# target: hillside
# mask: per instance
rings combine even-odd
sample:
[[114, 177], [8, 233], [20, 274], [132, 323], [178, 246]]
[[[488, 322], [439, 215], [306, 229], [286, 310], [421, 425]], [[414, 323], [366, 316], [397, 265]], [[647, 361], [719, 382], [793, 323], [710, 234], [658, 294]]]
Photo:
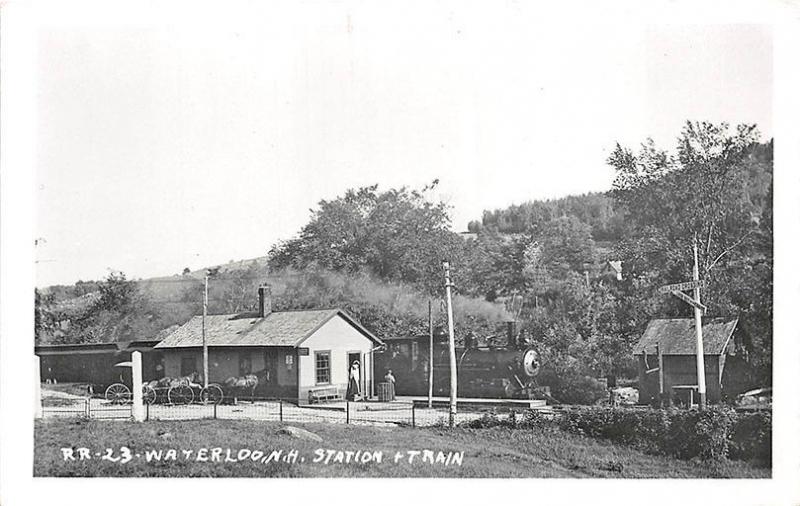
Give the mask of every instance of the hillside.
[[[738, 316], [737, 345], [766, 384], [771, 379], [772, 307], [772, 142], [760, 143], [755, 127], [687, 123], [676, 151], [664, 151], [647, 141], [635, 152], [618, 145], [607, 161], [618, 173], [611, 191], [522, 204], [485, 212], [480, 221], [471, 222], [469, 235], [453, 232], [448, 205], [430, 199], [437, 180], [421, 189], [365, 187], [351, 189], [335, 199], [321, 201], [295, 238], [274, 244], [266, 256], [222, 264], [209, 283], [209, 313], [227, 314], [253, 309], [257, 285], [266, 282], [273, 287], [274, 308], [283, 310], [338, 306], [347, 310], [378, 335], [406, 335], [426, 332], [428, 300], [433, 300], [437, 324], [441, 323], [442, 259], [449, 260], [456, 294], [457, 341], [469, 336], [485, 342], [499, 334], [502, 321], [515, 318], [523, 338], [537, 346], [551, 369], [542, 373], [558, 379], [572, 375], [633, 374], [632, 348], [650, 317], [688, 317], [690, 308], [682, 301], [656, 293], [657, 286], [684, 280], [691, 274], [692, 244], [697, 241], [701, 276], [710, 282], [702, 297], [711, 315]], [[203, 268], [132, 282], [119, 272], [100, 282], [84, 282], [37, 291], [37, 342], [93, 342], [148, 338], [201, 312]], [[515, 301], [513, 315], [504, 310], [504, 301]]]
[[[378, 335], [410, 335], [427, 333], [428, 301], [432, 299], [434, 321], [437, 326], [444, 325], [441, 301], [404, 284], [383, 282], [365, 274], [343, 274], [320, 269], [310, 269], [304, 272], [288, 270], [270, 272], [263, 261], [253, 259], [228, 264], [209, 280], [209, 314], [226, 314], [253, 310], [257, 307], [256, 287], [267, 283], [271, 288], [274, 311], [337, 307], [345, 309]], [[163, 338], [163, 330], [182, 323], [202, 312], [204, 269], [193, 274], [131, 281], [113, 280], [117, 292], [125, 285], [134, 295], [111, 311], [121, 322], [147, 315], [143, 320], [126, 326], [116, 324], [114, 320], [90, 321], [110, 312], [104, 305], [101, 290], [72, 298], [65, 298], [68, 290], [60, 287], [61, 300], [45, 306], [58, 323], [39, 333], [37, 343], [91, 342]], [[504, 322], [512, 318], [503, 305], [457, 294], [454, 298], [454, 310], [459, 320], [459, 340], [471, 336], [481, 342], [490, 341], [502, 335]], [[110, 282], [97, 282], [98, 287], [108, 289]]]

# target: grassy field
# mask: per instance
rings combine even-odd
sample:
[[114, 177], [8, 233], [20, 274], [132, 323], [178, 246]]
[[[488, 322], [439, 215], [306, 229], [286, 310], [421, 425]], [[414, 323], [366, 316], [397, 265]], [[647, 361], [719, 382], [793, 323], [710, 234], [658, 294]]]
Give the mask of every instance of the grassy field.
[[[592, 477], [625, 478], [769, 478], [770, 470], [737, 461], [715, 464], [683, 461], [655, 456], [558, 431], [493, 429], [454, 429], [388, 428], [333, 424], [294, 424], [322, 437], [321, 443], [277, 432], [286, 424], [265, 422], [221, 420], [134, 423], [130, 422], [66, 419], [46, 419], [35, 422], [34, 476], [243, 477], [458, 477], [569, 478]], [[111, 458], [125, 459], [123, 445], [130, 450], [129, 462], [103, 460], [102, 456], [111, 448]], [[263, 451], [263, 459], [258, 453], [239, 461], [238, 452], [242, 449]], [[282, 450], [282, 460], [263, 462], [273, 450]], [[453, 458], [445, 465], [451, 452], [463, 452], [463, 463], [459, 466]], [[162, 451], [162, 458], [147, 461], [147, 450]], [[65, 460], [61, 448], [73, 449], [74, 460]], [[360, 452], [352, 455], [349, 464], [345, 453], [340, 454], [343, 462], [337, 461], [337, 451]], [[88, 448], [89, 459], [80, 460], [78, 450], [82, 447]], [[213, 461], [212, 449], [219, 447], [222, 456]], [[410, 455], [413, 450], [432, 450], [431, 454]], [[169, 449], [176, 450], [176, 460], [166, 458]], [[198, 455], [210, 461], [197, 461], [198, 451], [204, 448], [208, 453]], [[366, 452], [373, 458], [368, 462], [354, 462], [355, 459], [367, 459]], [[376, 462], [376, 452], [382, 452], [382, 461]], [[295, 459], [288, 453], [297, 450]], [[188, 456], [182, 450], [192, 450]]]

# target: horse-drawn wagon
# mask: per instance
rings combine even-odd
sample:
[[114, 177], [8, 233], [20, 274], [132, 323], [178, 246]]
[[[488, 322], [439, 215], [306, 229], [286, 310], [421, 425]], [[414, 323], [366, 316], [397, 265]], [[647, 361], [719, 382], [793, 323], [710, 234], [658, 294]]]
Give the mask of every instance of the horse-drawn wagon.
[[[167, 377], [142, 383], [142, 396], [144, 404], [153, 404], [157, 402], [179, 405], [187, 405], [196, 401], [205, 404], [218, 404], [222, 402], [224, 395], [221, 385], [213, 383], [206, 386], [202, 386], [199, 374], [195, 373], [187, 376], [175, 378]], [[105, 392], [105, 399], [114, 404], [121, 404], [131, 402], [133, 397], [130, 387], [121, 381], [108, 386]], [[131, 362], [116, 363], [114, 367], [131, 367]]]

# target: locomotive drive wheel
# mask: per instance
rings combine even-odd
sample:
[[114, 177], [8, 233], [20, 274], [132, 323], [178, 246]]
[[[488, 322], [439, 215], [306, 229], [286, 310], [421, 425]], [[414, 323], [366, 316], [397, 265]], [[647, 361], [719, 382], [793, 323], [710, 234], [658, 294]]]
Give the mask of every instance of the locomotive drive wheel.
[[194, 399], [194, 393], [191, 387], [187, 385], [181, 385], [179, 386], [171, 387], [167, 394], [169, 402], [176, 405], [186, 405], [191, 403]]
[[144, 385], [142, 394], [144, 404], [153, 404], [156, 400], [157, 395], [155, 390], [151, 387], [147, 385]]
[[109, 386], [106, 390], [105, 395], [105, 399], [110, 402], [114, 404], [122, 404], [128, 402], [131, 398], [131, 392], [128, 387], [120, 383], [116, 383]]
[[201, 402], [204, 404], [221, 404], [223, 397], [223, 392], [220, 386], [216, 384], [211, 384], [207, 387], [202, 389], [200, 395]]

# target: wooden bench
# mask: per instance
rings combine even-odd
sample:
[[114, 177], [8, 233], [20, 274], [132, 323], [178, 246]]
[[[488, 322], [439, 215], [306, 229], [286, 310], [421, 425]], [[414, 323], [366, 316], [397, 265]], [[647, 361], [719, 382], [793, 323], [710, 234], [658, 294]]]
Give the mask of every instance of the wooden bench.
[[339, 401], [344, 400], [344, 398], [339, 387], [337, 386], [330, 386], [326, 387], [322, 387], [308, 390], [309, 400], [309, 404], [331, 401]]

